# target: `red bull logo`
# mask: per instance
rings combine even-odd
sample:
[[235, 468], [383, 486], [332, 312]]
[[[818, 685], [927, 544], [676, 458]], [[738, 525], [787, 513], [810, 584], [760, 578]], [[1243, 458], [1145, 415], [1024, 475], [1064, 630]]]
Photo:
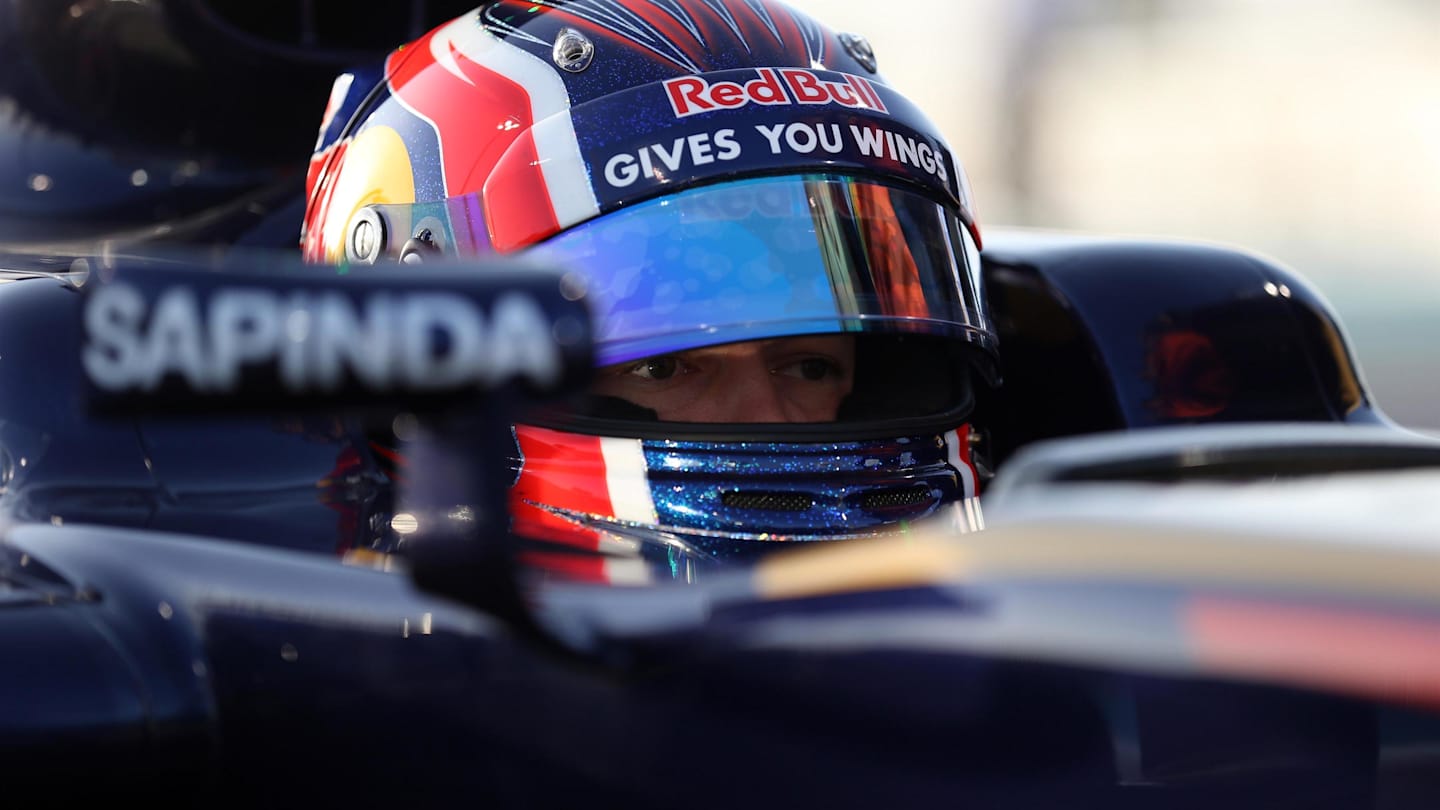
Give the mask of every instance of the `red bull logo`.
[[728, 81], [711, 82], [701, 76], [688, 76], [671, 79], [663, 83], [672, 108], [677, 118], [723, 109], [734, 109], [752, 104], [769, 106], [788, 105], [837, 105], [889, 113], [871, 82], [862, 78], [844, 74], [821, 75], [809, 70], [794, 68], [763, 68], [758, 70], [758, 78], [746, 82]]

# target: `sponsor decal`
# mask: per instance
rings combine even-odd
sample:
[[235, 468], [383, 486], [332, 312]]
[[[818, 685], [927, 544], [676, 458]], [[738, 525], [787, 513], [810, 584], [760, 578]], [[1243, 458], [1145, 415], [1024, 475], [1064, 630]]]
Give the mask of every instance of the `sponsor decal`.
[[554, 325], [539, 302], [523, 292], [508, 292], [497, 297], [487, 311], [467, 296], [437, 291], [379, 291], [357, 296], [335, 291], [276, 291], [262, 288], [228, 287], [202, 290], [172, 285], [151, 296], [132, 284], [114, 282], [92, 291], [83, 314], [87, 339], [82, 358], [85, 371], [95, 386], [107, 392], [155, 392], [166, 380], [177, 379], [200, 395], [236, 392], [246, 369], [269, 369], [289, 393], [335, 392], [352, 380], [376, 390], [434, 391], [525, 380], [542, 387], [556, 384], [564, 371], [562, 354], [553, 336]]
[[638, 182], [692, 173], [709, 164], [732, 162], [747, 157], [771, 160], [792, 158], [805, 161], [847, 160], [864, 164], [893, 164], [927, 176], [948, 188], [952, 176], [943, 149], [926, 138], [902, 130], [870, 123], [799, 122], [758, 124], [742, 128], [726, 128], [680, 136], [609, 156], [603, 160], [602, 176], [611, 189], [624, 189]]
[[747, 81], [712, 81], [698, 75], [673, 78], [663, 83], [672, 110], [677, 118], [718, 110], [731, 110], [749, 105], [773, 106], [782, 105], [834, 105], [854, 109], [866, 109], [882, 113], [889, 112], [869, 80], [846, 74], [832, 73], [823, 75], [813, 71], [795, 68], [763, 68], [757, 70], [758, 78]]
[[642, 177], [655, 177], [658, 168], [662, 168], [672, 173], [717, 162], [733, 161], [742, 155], [743, 150], [735, 138], [737, 130], [726, 128], [710, 133], [699, 133], [675, 138], [669, 143], [657, 143], [643, 147], [636, 152], [616, 154], [605, 161], [604, 177], [612, 188], [627, 188]]

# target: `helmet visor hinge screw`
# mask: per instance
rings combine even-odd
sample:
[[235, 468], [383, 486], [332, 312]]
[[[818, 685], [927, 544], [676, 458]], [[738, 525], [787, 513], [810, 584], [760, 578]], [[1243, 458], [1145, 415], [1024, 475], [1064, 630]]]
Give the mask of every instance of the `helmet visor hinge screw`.
[[350, 234], [345, 244], [347, 260], [353, 263], [366, 264], [374, 264], [385, 251], [387, 240], [387, 230], [384, 218], [373, 208], [367, 207], [359, 211], [351, 227]]
[[848, 33], [841, 33], [837, 37], [847, 53], [868, 72], [873, 74], [877, 72], [878, 63], [873, 48], [867, 38], [858, 34]]
[[593, 60], [595, 48], [593, 42], [582, 33], [572, 28], [564, 27], [557, 33], [552, 50], [552, 59], [556, 65], [567, 72], [578, 73], [588, 68]]

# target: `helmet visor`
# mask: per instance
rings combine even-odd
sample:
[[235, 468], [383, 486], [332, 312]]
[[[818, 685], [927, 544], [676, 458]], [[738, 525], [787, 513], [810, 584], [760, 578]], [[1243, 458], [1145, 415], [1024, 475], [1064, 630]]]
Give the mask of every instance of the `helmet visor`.
[[633, 205], [575, 227], [533, 248], [533, 255], [575, 270], [584, 282], [596, 325], [598, 362], [608, 365], [737, 341], [821, 333], [878, 332], [943, 336], [993, 348], [993, 329], [984, 314], [978, 256], [973, 239], [955, 211], [914, 190], [863, 178], [828, 175], [766, 177], [700, 187]]

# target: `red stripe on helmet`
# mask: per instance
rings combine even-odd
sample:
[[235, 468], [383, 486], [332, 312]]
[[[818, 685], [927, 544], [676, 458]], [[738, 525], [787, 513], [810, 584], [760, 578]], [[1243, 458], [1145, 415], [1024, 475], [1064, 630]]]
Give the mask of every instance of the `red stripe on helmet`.
[[348, 139], [331, 145], [322, 152], [312, 156], [308, 166], [306, 179], [307, 199], [306, 213], [302, 222], [300, 238], [302, 254], [307, 261], [320, 262], [325, 260], [325, 248], [322, 224], [328, 219], [338, 176], [349, 143]]
[[604, 557], [540, 552], [525, 552], [520, 555], [520, 560], [529, 572], [538, 572], [551, 578], [569, 582], [579, 582], [593, 584], [609, 584], [611, 580]]
[[527, 130], [514, 141], [503, 160], [483, 185], [483, 216], [489, 227], [493, 248], [500, 252], [512, 251], [534, 243], [559, 231], [560, 223], [550, 198], [550, 192], [540, 168], [540, 159], [532, 130]]
[[805, 37], [794, 14], [787, 8], [774, 4], [769, 4], [767, 8], [783, 43], [783, 47], [787, 50], [793, 49], [802, 54], [807, 53], [807, 47], [805, 43]]
[[[648, 1], [620, 0], [619, 4], [629, 12], [643, 19], [663, 35], [667, 41], [695, 64], [703, 66], [709, 52], [705, 44], [699, 40], [677, 19], [669, 13], [656, 8]], [[573, 14], [561, 8], [550, 12], [565, 19], [568, 24], [627, 47], [639, 53], [655, 56], [660, 56], [644, 44], [635, 40], [631, 34], [604, 21]]]
[[587, 515], [613, 516], [614, 511], [609, 494], [600, 438], [560, 432], [522, 425], [514, 428], [522, 459], [521, 471], [510, 492], [510, 504], [514, 532], [521, 536], [594, 550], [598, 549], [598, 534], [539, 506], [543, 504], [561, 505], [568, 510]]
[[[434, 125], [440, 146], [446, 198], [480, 191], [501, 158], [533, 124], [531, 95], [523, 85], [475, 62], [448, 44], [451, 65], [439, 65], [432, 52], [433, 31], [409, 48], [392, 56], [387, 68], [392, 94], [404, 105]], [[504, 196], [503, 205], [524, 208], [529, 220], [549, 220], [551, 233], [559, 227], [531, 143], [520, 148], [532, 158], [524, 163], [529, 175], [512, 176], [496, 192]]]

